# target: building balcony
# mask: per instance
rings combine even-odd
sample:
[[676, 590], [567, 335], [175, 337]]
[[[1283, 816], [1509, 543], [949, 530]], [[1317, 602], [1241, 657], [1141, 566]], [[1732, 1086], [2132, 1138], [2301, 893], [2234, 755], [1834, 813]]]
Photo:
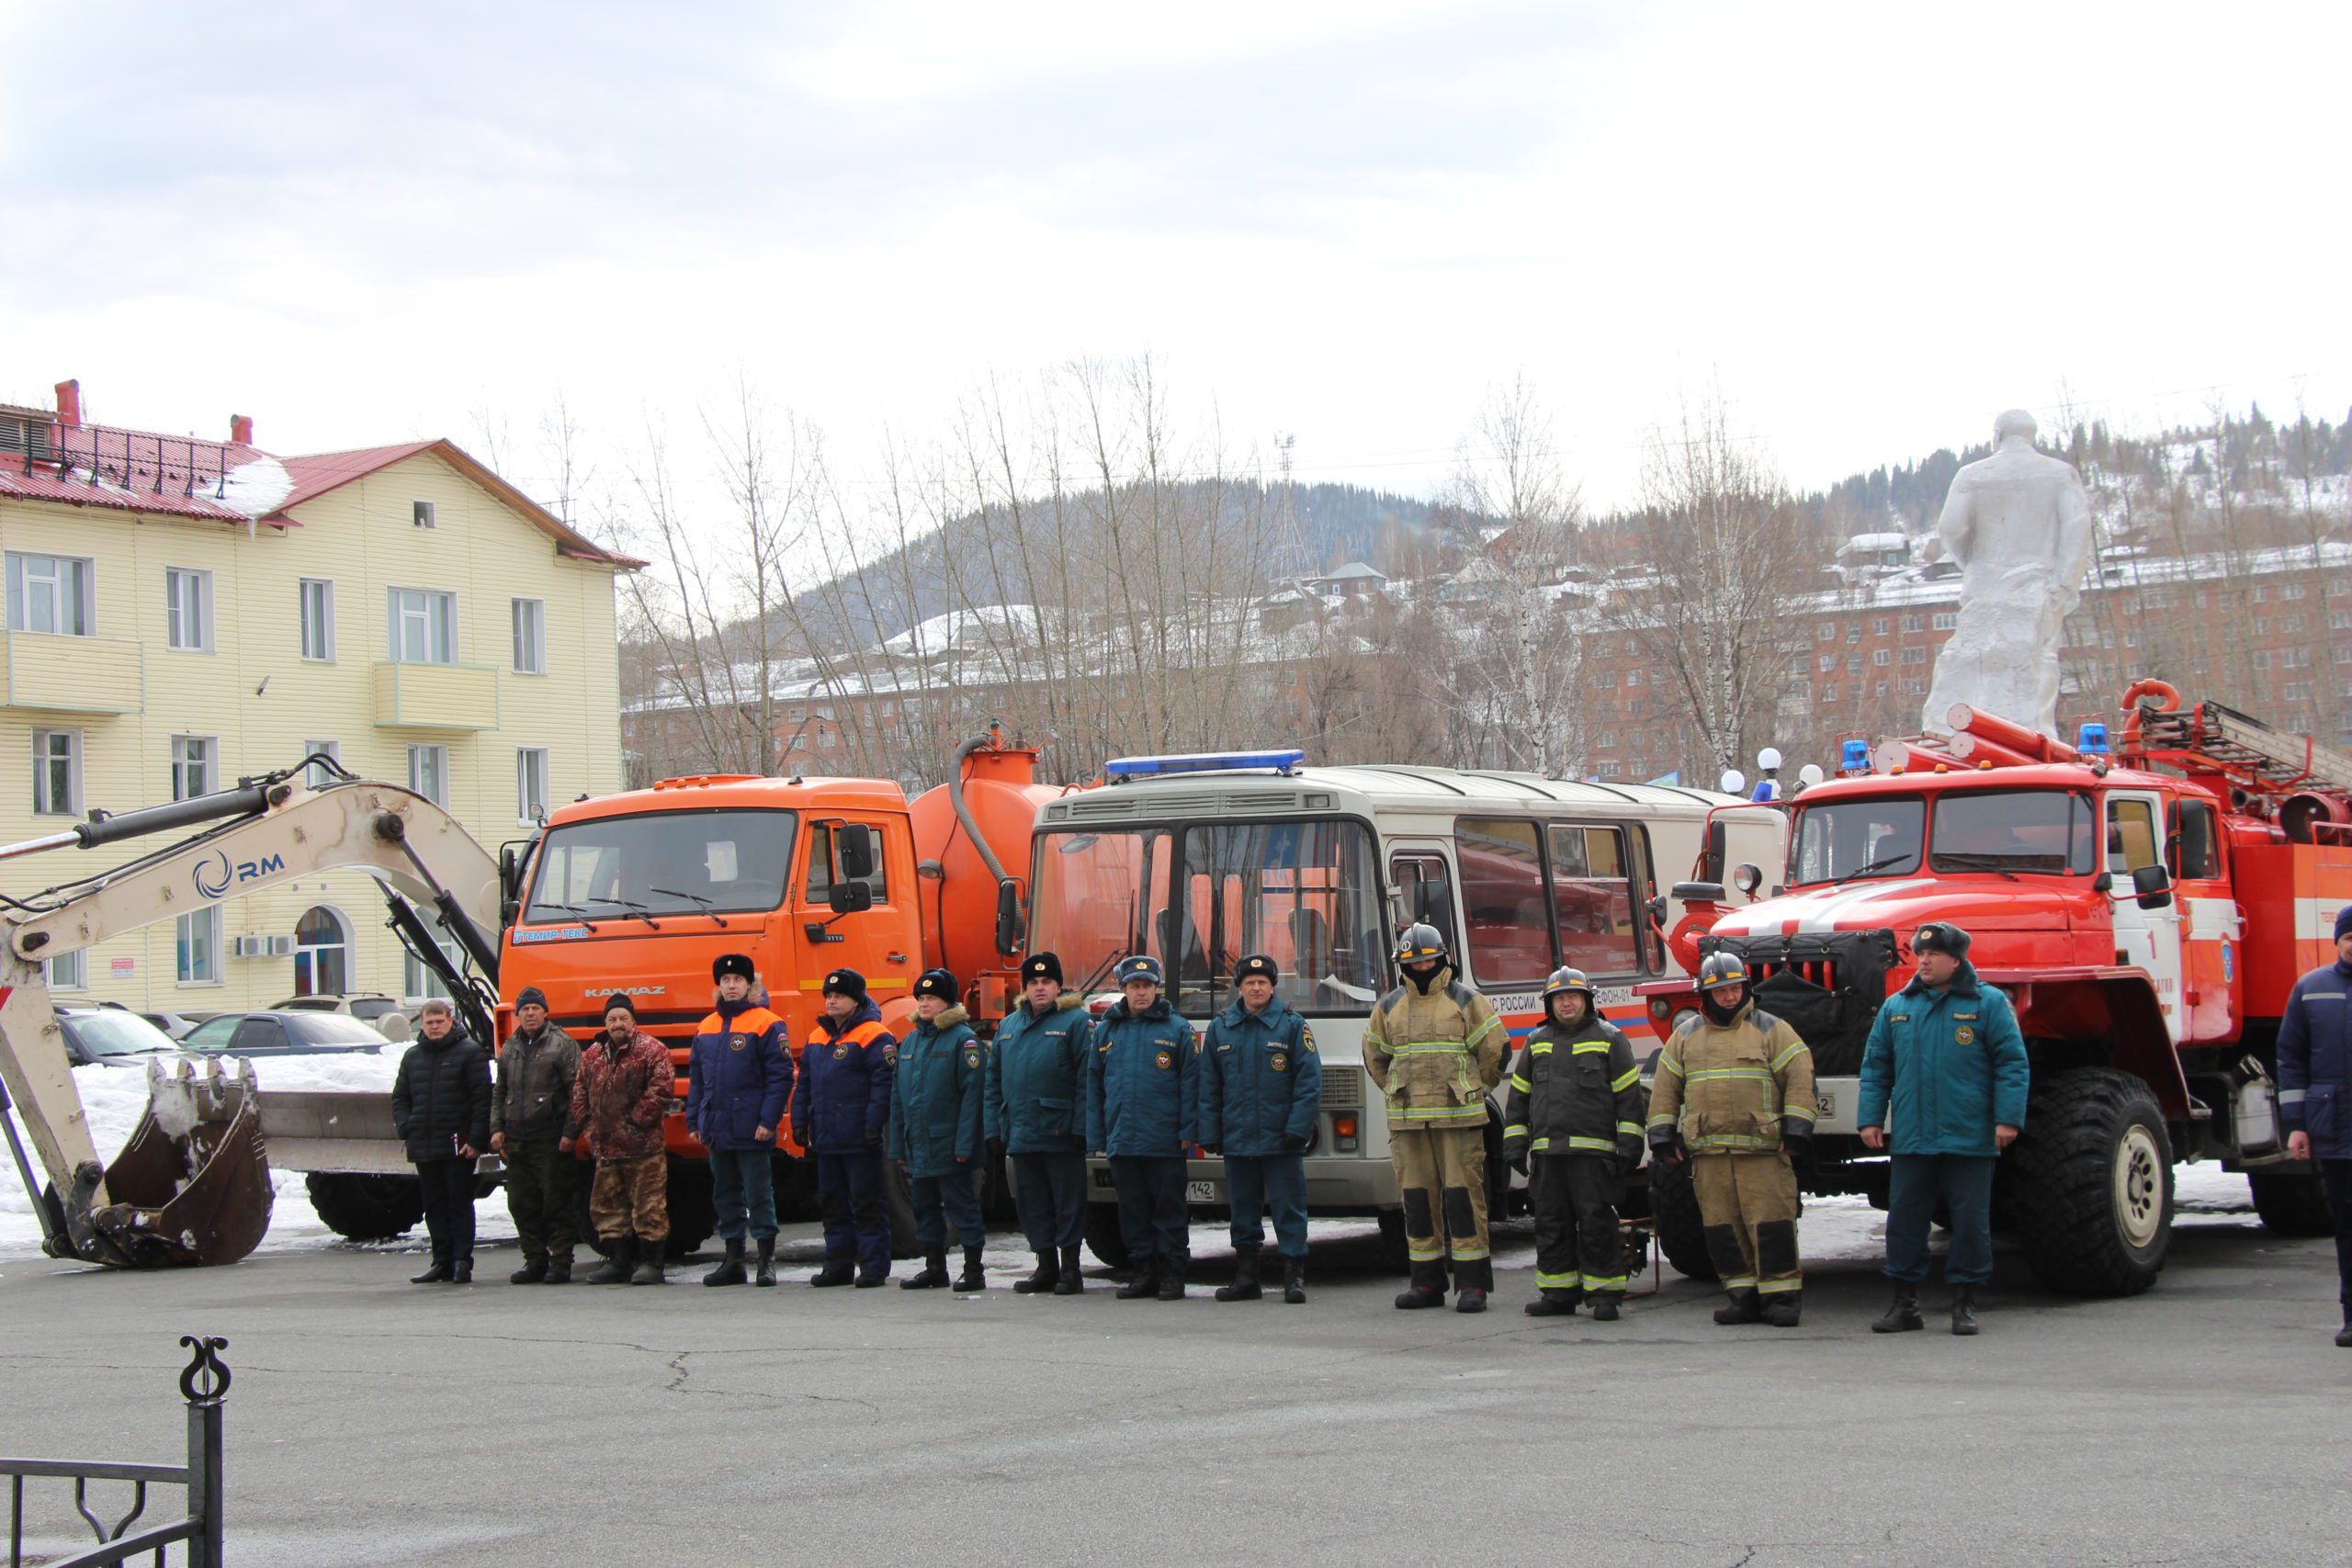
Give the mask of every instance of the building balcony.
[[375, 725], [379, 728], [416, 729], [485, 730], [497, 728], [501, 719], [497, 672], [494, 667], [449, 664], [385, 662], [373, 666]]
[[11, 630], [0, 637], [0, 689], [9, 708], [78, 714], [127, 715], [144, 711], [144, 651], [138, 641]]

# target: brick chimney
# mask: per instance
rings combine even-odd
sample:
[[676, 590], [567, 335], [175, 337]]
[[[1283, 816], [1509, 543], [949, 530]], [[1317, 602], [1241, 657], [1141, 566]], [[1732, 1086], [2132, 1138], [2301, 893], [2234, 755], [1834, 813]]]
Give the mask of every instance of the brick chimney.
[[69, 429], [79, 429], [83, 423], [80, 386], [77, 379], [69, 379], [56, 384], [55, 389], [58, 420], [61, 426]]
[[254, 436], [253, 422], [250, 416], [232, 414], [230, 421], [230, 440], [232, 445], [252, 446]]

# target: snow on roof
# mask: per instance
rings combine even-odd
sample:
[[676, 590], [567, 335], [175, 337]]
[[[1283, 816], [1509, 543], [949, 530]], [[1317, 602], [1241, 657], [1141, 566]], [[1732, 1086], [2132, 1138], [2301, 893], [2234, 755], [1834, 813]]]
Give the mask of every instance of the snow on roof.
[[1352, 561], [1328, 572], [1310, 575], [1309, 581], [1387, 581], [1386, 575], [1363, 561]]
[[1908, 551], [1910, 545], [1907, 536], [1900, 533], [1883, 533], [1855, 535], [1839, 547], [1837, 554], [1841, 557], [1855, 553], [1894, 551]]
[[946, 612], [931, 617], [886, 640], [878, 647], [887, 654], [904, 657], [929, 657], [966, 644], [967, 634], [985, 632], [992, 628], [1013, 628], [1033, 637], [1037, 635], [1041, 622], [1035, 605], [989, 605]]

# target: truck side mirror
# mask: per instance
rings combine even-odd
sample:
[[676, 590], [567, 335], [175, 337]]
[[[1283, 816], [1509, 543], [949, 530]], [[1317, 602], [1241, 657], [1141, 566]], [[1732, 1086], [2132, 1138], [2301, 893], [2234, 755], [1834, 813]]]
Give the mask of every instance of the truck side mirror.
[[874, 903], [873, 892], [869, 885], [862, 881], [835, 881], [829, 888], [827, 894], [827, 907], [837, 915], [858, 913], [870, 909]]
[[1664, 927], [1670, 910], [1668, 901], [1663, 896], [1653, 896], [1647, 902], [1645, 908], [1651, 923], [1656, 926]]
[[836, 880], [860, 881], [872, 877], [877, 868], [874, 831], [870, 825], [860, 823], [842, 824], [834, 829]]
[[1022, 911], [1020, 891], [1017, 884], [1009, 878], [999, 883], [997, 898], [995, 941], [999, 953], [1009, 956], [1018, 954], [1022, 950]]
[[2169, 874], [2164, 865], [2154, 864], [2139, 868], [2132, 874], [2136, 904], [2144, 910], [2169, 908], [2174, 902]]
[[1695, 880], [1676, 884], [1671, 890], [1673, 898], [1685, 904], [1721, 904], [1724, 897], [1724, 890], [1721, 882]]

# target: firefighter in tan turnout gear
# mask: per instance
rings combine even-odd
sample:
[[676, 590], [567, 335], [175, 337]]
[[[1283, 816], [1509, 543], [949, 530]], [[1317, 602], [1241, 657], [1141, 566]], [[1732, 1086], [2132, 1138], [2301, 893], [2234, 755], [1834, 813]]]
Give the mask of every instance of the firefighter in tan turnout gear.
[[1811, 1052], [1788, 1023], [1758, 1009], [1747, 995], [1745, 969], [1736, 956], [1720, 953], [1706, 957], [1699, 974], [1702, 1013], [1678, 1030], [1657, 1056], [1647, 1135], [1655, 1158], [1673, 1164], [1688, 1156], [1709, 1255], [1732, 1299], [1713, 1314], [1720, 1325], [1762, 1322], [1788, 1328], [1800, 1323], [1802, 1282], [1797, 1243], [1798, 1188], [1792, 1163], [1809, 1155], [1816, 1108]]
[[1404, 1309], [1442, 1306], [1449, 1249], [1456, 1275], [1456, 1311], [1483, 1312], [1492, 1285], [1486, 1198], [1484, 1145], [1488, 1091], [1501, 1081], [1507, 1035], [1498, 1013], [1483, 997], [1455, 980], [1442, 935], [1422, 922], [1410, 927], [1399, 941], [1396, 956], [1405, 983], [1379, 1000], [1366, 1027], [1363, 1054], [1367, 1069], [1388, 1100], [1387, 1119], [1391, 1153], [1401, 1198], [1413, 1282], [1394, 1303]]

